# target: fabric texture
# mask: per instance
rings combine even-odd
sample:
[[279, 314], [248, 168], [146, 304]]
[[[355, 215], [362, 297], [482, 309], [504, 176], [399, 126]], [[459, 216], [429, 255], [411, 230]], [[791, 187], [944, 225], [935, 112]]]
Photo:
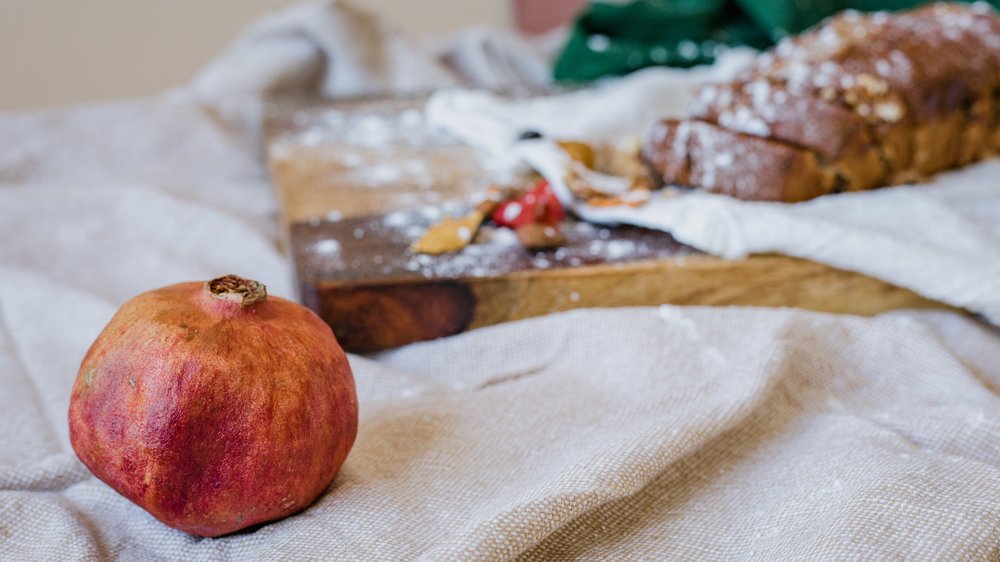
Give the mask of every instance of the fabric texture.
[[226, 94], [219, 79], [210, 104], [199, 87], [185, 87], [153, 99], [0, 117], [0, 299], [0, 560], [500, 560], [617, 559], [850, 560], [995, 560], [1000, 558], [1000, 337], [995, 329], [955, 313], [902, 311], [870, 319], [777, 309], [672, 307], [579, 311], [497, 326], [369, 357], [351, 356], [361, 406], [360, 435], [339, 477], [315, 505], [287, 519], [227, 537], [203, 540], [166, 527], [89, 474], [69, 447], [66, 416], [71, 385], [84, 352], [120, 304], [137, 293], [170, 283], [235, 273], [264, 281], [273, 294], [293, 297], [289, 263], [279, 250], [275, 204], [254, 130], [219, 115], [249, 116], [238, 105], [261, 94], [252, 88]]

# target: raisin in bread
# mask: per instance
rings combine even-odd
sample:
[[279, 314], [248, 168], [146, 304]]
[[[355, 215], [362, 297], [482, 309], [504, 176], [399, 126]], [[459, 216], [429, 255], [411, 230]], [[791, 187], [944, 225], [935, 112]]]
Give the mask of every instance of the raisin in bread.
[[862, 190], [912, 181], [1000, 153], [1000, 17], [986, 4], [937, 4], [898, 14], [847, 12], [798, 37], [786, 39], [763, 55], [733, 83], [708, 86], [695, 97], [684, 120], [664, 120], [654, 125], [643, 147], [643, 158], [656, 179], [668, 184], [690, 186], [752, 200], [799, 201], [838, 191]]

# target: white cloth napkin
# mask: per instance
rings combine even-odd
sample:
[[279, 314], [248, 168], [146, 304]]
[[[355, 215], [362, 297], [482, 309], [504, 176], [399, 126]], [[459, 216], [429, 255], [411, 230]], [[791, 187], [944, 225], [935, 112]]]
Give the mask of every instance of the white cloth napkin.
[[549, 141], [517, 142], [518, 131], [535, 130], [555, 139], [609, 142], [640, 136], [658, 118], [681, 115], [696, 88], [708, 82], [730, 78], [748, 59], [746, 53], [734, 52], [713, 67], [688, 72], [650, 68], [591, 90], [531, 100], [512, 100], [475, 90], [451, 90], [440, 92], [429, 101], [426, 112], [431, 123], [480, 148], [491, 159], [503, 158], [508, 166], [529, 165], [547, 177], [562, 200], [588, 221], [611, 224], [624, 223], [667, 231], [686, 244], [727, 259], [739, 259], [755, 253], [776, 253], [799, 257], [866, 274], [912, 290], [924, 296], [981, 314], [996, 325], [1000, 320], [1000, 158], [936, 177], [930, 184], [826, 196], [810, 202], [791, 204], [746, 202], [719, 195], [700, 193], [677, 195], [673, 191], [641, 207], [591, 208], [573, 199], [563, 180], [571, 160]]
[[446, 89], [437, 92], [429, 99], [425, 111], [430, 124], [447, 131], [464, 142], [483, 150], [491, 158], [501, 157], [515, 149], [519, 133], [529, 129], [553, 138], [588, 140], [594, 142], [610, 142], [629, 135], [638, 135], [651, 123], [663, 116], [680, 114], [699, 87], [705, 84], [730, 78], [749, 63], [754, 52], [748, 49], [732, 49], [725, 52], [716, 65], [685, 70], [658, 68], [646, 68], [619, 79], [603, 81], [599, 86], [563, 94], [525, 99], [512, 99], [482, 90]]
[[[199, 87], [186, 87], [153, 99], [0, 117], [0, 348], [0, 558], [7, 560], [499, 560], [608, 559], [827, 560], [864, 559], [991, 560], [1000, 550], [1000, 337], [984, 325], [948, 312], [899, 312], [869, 319], [770, 309], [672, 307], [581, 311], [502, 325], [369, 358], [350, 356], [362, 407], [359, 437], [338, 479], [314, 506], [294, 516], [243, 534], [202, 540], [168, 528], [91, 476], [69, 448], [66, 414], [75, 371], [89, 344], [123, 301], [150, 288], [232, 272], [262, 280], [273, 294], [292, 296], [291, 266], [278, 249], [275, 204], [252, 129], [220, 121], [218, 114], [241, 114], [245, 88], [227, 96], [223, 79], [210, 111]], [[266, 41], [257, 55], [278, 60], [295, 49]], [[296, 77], [279, 63], [264, 70]], [[275, 21], [305, 23], [285, 13]]]

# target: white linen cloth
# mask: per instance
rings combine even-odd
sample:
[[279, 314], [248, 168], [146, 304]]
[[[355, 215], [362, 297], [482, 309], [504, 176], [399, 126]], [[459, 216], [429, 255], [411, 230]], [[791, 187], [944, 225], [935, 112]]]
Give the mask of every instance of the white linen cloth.
[[[7, 560], [158, 560], [629, 559], [839, 560], [852, 559], [995, 560], [1000, 556], [1000, 339], [994, 329], [948, 312], [898, 312], [871, 319], [774, 309], [673, 307], [579, 311], [497, 326], [368, 358], [351, 356], [362, 411], [358, 440], [338, 479], [318, 503], [292, 518], [220, 539], [201, 539], [167, 528], [90, 475], [69, 448], [65, 413], [76, 369], [89, 344], [121, 303], [139, 292], [174, 282], [236, 273], [264, 281], [274, 295], [291, 296], [290, 265], [277, 248], [276, 209], [253, 130], [218, 116], [248, 117], [254, 88], [229, 96], [220, 78], [213, 97], [192, 85], [153, 99], [0, 117], [0, 490], [0, 558]], [[259, 55], [309, 51], [269, 38]], [[338, 18], [342, 5], [314, 5], [301, 13]], [[326, 53], [316, 64], [336, 64], [339, 53]], [[275, 63], [276, 76], [299, 76]], [[285, 14], [287, 25], [306, 23]]]

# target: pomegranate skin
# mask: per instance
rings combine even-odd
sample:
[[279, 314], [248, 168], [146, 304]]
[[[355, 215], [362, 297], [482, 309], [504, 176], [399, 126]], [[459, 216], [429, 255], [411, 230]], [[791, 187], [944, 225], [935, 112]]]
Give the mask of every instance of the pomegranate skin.
[[345, 355], [327, 324], [305, 307], [278, 297], [264, 296], [264, 286], [232, 275], [204, 283], [180, 283], [142, 294], [125, 303], [94, 342], [82, 362], [71, 395], [69, 414], [70, 440], [77, 455], [95, 476], [169, 526], [199, 536], [215, 537], [296, 513], [313, 503], [332, 482], [351, 449], [357, 432], [358, 408], [353, 376]]

